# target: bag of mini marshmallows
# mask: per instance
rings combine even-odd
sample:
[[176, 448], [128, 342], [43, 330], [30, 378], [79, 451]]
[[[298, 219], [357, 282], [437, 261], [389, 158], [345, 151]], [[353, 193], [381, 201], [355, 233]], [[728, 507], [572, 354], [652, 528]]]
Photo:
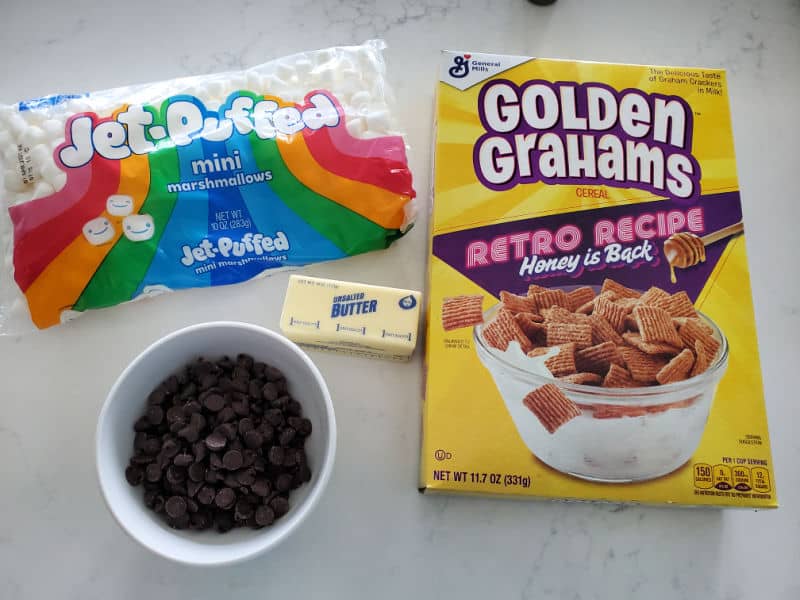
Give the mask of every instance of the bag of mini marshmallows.
[[185, 78], [85, 94], [56, 95], [0, 107], [0, 170], [3, 180], [0, 226], [5, 261], [0, 272], [0, 334], [53, 326], [85, 312], [172, 290], [238, 283], [282, 269], [386, 248], [410, 229], [416, 212], [403, 135], [393, 127], [380, 40], [359, 46], [333, 48], [281, 58], [244, 71]]

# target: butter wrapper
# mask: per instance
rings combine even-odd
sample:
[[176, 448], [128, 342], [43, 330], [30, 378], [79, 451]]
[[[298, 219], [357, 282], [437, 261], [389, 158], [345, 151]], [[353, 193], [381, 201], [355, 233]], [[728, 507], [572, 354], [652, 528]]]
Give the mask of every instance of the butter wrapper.
[[394, 288], [296, 275], [291, 275], [287, 290], [280, 323], [281, 330], [290, 339], [302, 346], [368, 357], [402, 361], [409, 360], [417, 344], [420, 292]]

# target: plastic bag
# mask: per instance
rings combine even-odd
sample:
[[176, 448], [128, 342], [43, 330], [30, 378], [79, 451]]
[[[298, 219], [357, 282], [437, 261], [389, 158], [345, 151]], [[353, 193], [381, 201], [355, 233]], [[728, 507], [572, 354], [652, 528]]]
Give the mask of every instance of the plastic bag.
[[4, 260], [0, 274], [0, 334], [50, 327], [92, 309], [106, 307], [171, 290], [237, 283], [283, 269], [386, 248], [411, 228], [415, 214], [414, 193], [403, 136], [393, 127], [380, 40], [358, 46], [333, 48], [287, 56], [244, 71], [185, 78], [85, 94], [51, 96], [0, 108], [0, 172], [3, 178], [0, 236]]

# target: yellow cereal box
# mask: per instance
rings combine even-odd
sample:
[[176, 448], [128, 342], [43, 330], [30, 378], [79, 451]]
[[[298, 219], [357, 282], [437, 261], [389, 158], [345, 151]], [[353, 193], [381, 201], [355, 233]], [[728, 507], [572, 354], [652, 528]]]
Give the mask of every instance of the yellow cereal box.
[[434, 192], [429, 270], [426, 389], [421, 460], [421, 488], [426, 491], [668, 504], [768, 508], [777, 506], [750, 288], [725, 74], [723, 70], [592, 63], [445, 51], [437, 93]]

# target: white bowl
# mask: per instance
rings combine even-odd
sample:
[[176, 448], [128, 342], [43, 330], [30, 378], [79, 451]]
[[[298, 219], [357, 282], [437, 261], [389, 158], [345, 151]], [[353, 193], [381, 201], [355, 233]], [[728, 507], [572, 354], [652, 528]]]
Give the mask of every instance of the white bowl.
[[[232, 322], [212, 322], [188, 327], [165, 336], [143, 351], [121, 374], [110, 391], [99, 416], [96, 437], [96, 464], [100, 487], [107, 505], [120, 526], [134, 539], [156, 554], [186, 564], [205, 566], [229, 564], [250, 558], [273, 547], [290, 535], [309, 514], [318, 501], [330, 477], [334, 462], [336, 443], [335, 416], [329, 392], [321, 374], [306, 354], [295, 344], [279, 334], [251, 324]], [[238, 528], [223, 534], [213, 531], [173, 530], [155, 513], [144, 505], [142, 486], [133, 487], [126, 481], [125, 470], [133, 450], [134, 422], [144, 412], [147, 396], [160, 382], [199, 356], [213, 359], [226, 355], [235, 357], [238, 353], [246, 353], [281, 370], [286, 376], [290, 392], [302, 405], [304, 415], [312, 422], [313, 430], [305, 445], [312, 479], [291, 493], [289, 512], [270, 526], [262, 529]]]

